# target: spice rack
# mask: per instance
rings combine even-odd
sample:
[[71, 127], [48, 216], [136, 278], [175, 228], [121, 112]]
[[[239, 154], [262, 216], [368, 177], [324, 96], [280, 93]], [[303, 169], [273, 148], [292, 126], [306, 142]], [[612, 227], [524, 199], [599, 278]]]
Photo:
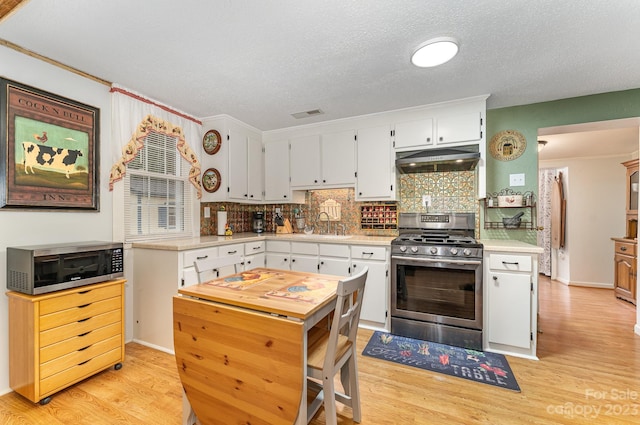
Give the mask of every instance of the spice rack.
[[[484, 200], [484, 229], [530, 230], [537, 230], [536, 217], [537, 210], [535, 194], [531, 191], [523, 192], [525, 193], [516, 192], [509, 188], [505, 188], [498, 192], [492, 193], [487, 193], [487, 197]], [[522, 197], [522, 204], [513, 206], [499, 206], [498, 196], [515, 197]], [[513, 216], [519, 212], [524, 212], [519, 227], [506, 227], [501, 219]]]
[[389, 204], [372, 204], [364, 205], [360, 207], [360, 217], [361, 229], [397, 229], [397, 206]]

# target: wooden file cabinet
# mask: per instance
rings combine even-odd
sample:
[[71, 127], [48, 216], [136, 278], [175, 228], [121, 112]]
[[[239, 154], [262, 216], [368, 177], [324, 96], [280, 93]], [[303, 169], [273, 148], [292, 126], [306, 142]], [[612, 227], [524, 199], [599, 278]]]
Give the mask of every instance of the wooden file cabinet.
[[112, 366], [119, 369], [124, 358], [124, 279], [105, 282], [41, 295], [31, 296], [12, 291], [7, 293], [9, 300], [9, 340], [10, 388], [33, 402], [48, 403], [52, 394]]

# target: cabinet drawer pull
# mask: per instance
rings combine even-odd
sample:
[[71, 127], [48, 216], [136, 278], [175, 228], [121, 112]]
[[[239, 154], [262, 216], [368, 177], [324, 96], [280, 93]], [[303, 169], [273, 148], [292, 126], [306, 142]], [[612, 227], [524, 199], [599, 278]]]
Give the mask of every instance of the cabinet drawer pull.
[[90, 359], [87, 360], [76, 365], [79, 366], [83, 365], [89, 362], [90, 361], [92, 360]]
[[260, 246], [256, 246], [251, 249], [256, 250], [257, 250], [261, 248]]
[[514, 265], [519, 265], [519, 262], [512, 262], [502, 261], [502, 264], [507, 265], [507, 264]]
[[237, 253], [237, 250], [232, 250], [234, 251], [228, 251], [227, 253], [230, 255]]
[[86, 303], [88, 304], [81, 305], [76, 308], [78, 308], [83, 309], [81, 308], [85, 308], [91, 305], [93, 303]]
[[78, 335], [78, 337], [83, 337], [91, 333], [93, 331], [89, 331]]
[[364, 252], [363, 250], [362, 255], [372, 255], [375, 253], [373, 252]]
[[626, 251], [627, 249], [627, 247], [625, 246], [621, 246], [620, 249], [620, 251]]
[[81, 323], [86, 321], [92, 318], [90, 317], [88, 317], [77, 321], [77, 323]]
[[77, 293], [79, 294], [85, 294], [91, 292], [91, 290], [84, 290], [86, 291], [81, 291]]
[[77, 350], [78, 352], [83, 351], [89, 348], [90, 347], [92, 346], [90, 345], [87, 346]]
[[197, 256], [196, 259], [201, 260], [208, 258], [208, 255], [204, 255], [206, 256]]

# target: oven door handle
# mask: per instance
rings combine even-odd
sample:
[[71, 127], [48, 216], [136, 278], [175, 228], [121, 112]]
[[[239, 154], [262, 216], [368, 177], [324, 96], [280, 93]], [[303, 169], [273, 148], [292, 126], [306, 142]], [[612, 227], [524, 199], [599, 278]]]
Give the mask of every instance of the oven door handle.
[[483, 263], [479, 260], [462, 260], [441, 258], [437, 259], [429, 258], [419, 258], [413, 257], [395, 256], [390, 257], [395, 260], [409, 260], [417, 262], [430, 263], [445, 263], [461, 265], [479, 265]]

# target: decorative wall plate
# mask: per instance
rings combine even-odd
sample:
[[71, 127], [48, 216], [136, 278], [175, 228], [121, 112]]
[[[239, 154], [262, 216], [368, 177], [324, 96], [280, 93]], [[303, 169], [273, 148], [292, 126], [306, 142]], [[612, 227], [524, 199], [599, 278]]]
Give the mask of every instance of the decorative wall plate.
[[208, 168], [203, 174], [202, 181], [203, 187], [207, 192], [211, 193], [216, 192], [220, 188], [221, 182], [221, 177], [220, 173], [217, 169], [213, 168]]
[[219, 151], [222, 143], [221, 134], [216, 130], [210, 130], [205, 133], [202, 141], [204, 150], [207, 154], [212, 155]]
[[495, 159], [503, 161], [509, 161], [520, 157], [526, 149], [526, 139], [523, 134], [515, 130], [505, 130], [494, 135], [490, 142], [489, 147], [490, 153]]

